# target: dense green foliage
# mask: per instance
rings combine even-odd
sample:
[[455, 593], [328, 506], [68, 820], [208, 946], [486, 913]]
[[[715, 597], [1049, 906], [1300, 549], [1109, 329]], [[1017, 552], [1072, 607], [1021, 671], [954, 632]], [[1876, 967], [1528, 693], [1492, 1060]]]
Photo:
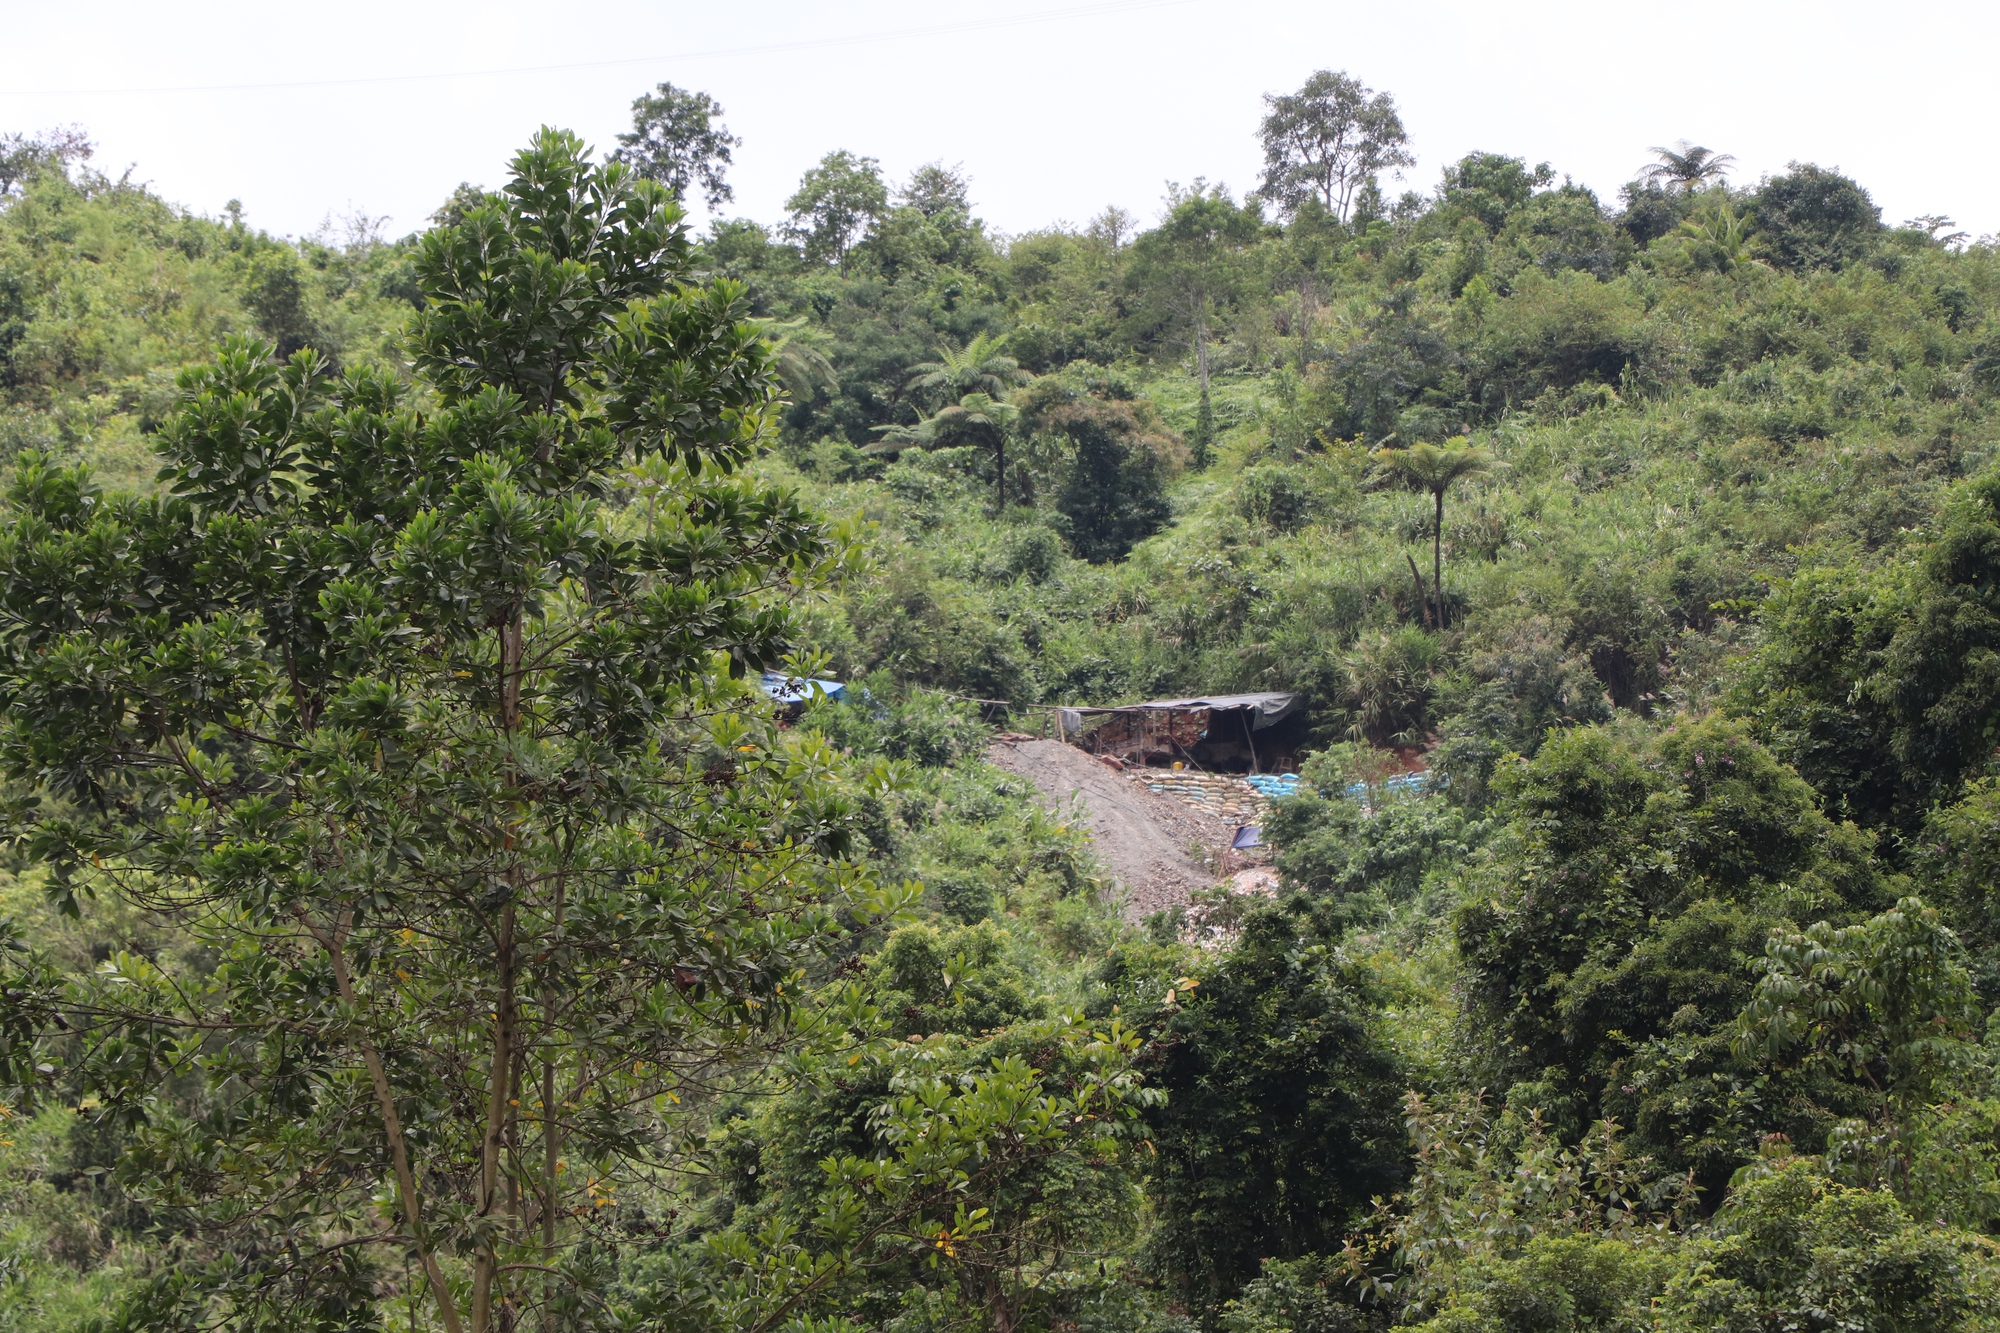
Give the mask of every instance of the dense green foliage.
[[[0, 890], [1, 1328], [1057, 1330], [1105, 1333], [1993, 1328], [2000, 1303], [2000, 672], [2000, 250], [1932, 218], [1888, 226], [1861, 184], [1810, 162], [1737, 185], [1727, 155], [1681, 143], [1609, 201], [1525, 158], [1470, 153], [1426, 192], [1384, 193], [1409, 146], [1393, 97], [1326, 70], [1266, 107], [1261, 189], [1175, 184], [1150, 224], [1112, 207], [1083, 227], [993, 235], [959, 169], [931, 163], [900, 183], [846, 149], [808, 171], [782, 221], [682, 230], [675, 192], [725, 201], [732, 138], [706, 95], [666, 85], [638, 100], [619, 166], [545, 134], [498, 194], [462, 186], [420, 237], [275, 240], [92, 173], [74, 136], [0, 141], [0, 635], [9, 856]], [[1243, 689], [1298, 691], [1311, 715], [1305, 791], [1270, 812], [1274, 896], [1218, 888], [1136, 923], [1070, 810], [983, 761], [991, 728], [1043, 726], [1036, 708]], [[739, 676], [771, 666], [848, 685], [779, 716]]]
[[1344, 963], [1301, 904], [1250, 914], [1226, 964], [1184, 985], [1189, 1002], [1169, 1009], [1157, 1026], [1154, 1080], [1167, 1096], [1154, 1118], [1160, 1153], [1153, 1187], [1160, 1215], [1153, 1260], [1195, 1307], [1217, 1302], [1256, 1274], [1258, 1259], [1337, 1251], [1352, 1220], [1372, 1196], [1391, 1191], [1400, 1176], [1395, 1092], [1405, 1077], [1391, 1048], [1371, 1027], [1369, 1012], [1380, 1003], [1366, 974]]

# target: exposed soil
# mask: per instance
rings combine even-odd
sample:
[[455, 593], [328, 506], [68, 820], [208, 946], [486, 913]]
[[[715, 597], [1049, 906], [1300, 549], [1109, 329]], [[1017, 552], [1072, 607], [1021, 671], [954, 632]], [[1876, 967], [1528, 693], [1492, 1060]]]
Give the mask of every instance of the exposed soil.
[[1135, 922], [1154, 912], [1186, 903], [1195, 890], [1212, 886], [1219, 876], [1210, 866], [1220, 866], [1236, 825], [1199, 811], [1177, 799], [1151, 791], [1138, 782], [1083, 751], [1057, 740], [997, 740], [987, 751], [990, 763], [1031, 780], [1051, 807], [1065, 811], [1077, 794], [1083, 798], [1096, 854], [1122, 888], [1125, 915]]

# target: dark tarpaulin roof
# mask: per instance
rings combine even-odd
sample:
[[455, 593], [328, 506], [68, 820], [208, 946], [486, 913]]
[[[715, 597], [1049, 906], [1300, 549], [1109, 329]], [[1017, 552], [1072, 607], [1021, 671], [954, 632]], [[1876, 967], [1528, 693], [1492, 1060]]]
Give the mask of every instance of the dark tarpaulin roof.
[[1293, 715], [1300, 707], [1300, 696], [1294, 693], [1255, 693], [1248, 694], [1208, 696], [1193, 698], [1149, 701], [1133, 707], [1149, 709], [1207, 708], [1214, 712], [1244, 709], [1253, 710], [1252, 730], [1262, 730]]

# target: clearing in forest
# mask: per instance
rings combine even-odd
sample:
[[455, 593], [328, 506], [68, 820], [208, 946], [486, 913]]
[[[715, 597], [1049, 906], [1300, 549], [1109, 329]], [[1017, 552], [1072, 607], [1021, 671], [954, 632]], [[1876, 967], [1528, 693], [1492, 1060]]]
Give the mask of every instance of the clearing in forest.
[[1201, 812], [1172, 797], [1151, 791], [1098, 759], [1064, 742], [1052, 740], [999, 741], [992, 743], [987, 756], [994, 765], [1030, 780], [1054, 809], [1067, 811], [1074, 797], [1082, 797], [1095, 852], [1122, 889], [1125, 915], [1136, 922], [1155, 912], [1187, 903], [1195, 890], [1212, 886], [1236, 825]]

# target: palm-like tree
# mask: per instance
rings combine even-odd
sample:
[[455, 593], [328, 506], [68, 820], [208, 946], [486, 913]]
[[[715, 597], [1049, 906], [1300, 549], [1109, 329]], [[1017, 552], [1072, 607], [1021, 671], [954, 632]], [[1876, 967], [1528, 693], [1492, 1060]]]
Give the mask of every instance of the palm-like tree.
[[890, 425], [873, 428], [882, 437], [867, 447], [866, 453], [888, 453], [911, 447], [933, 447], [965, 438], [991, 449], [996, 459], [996, 504], [999, 512], [1004, 512], [1006, 485], [1006, 445], [1010, 433], [1019, 416], [1019, 409], [986, 393], [974, 392], [963, 395], [958, 402], [913, 425]]
[[1642, 168], [1639, 174], [1642, 179], [1685, 191], [1698, 188], [1712, 180], [1720, 180], [1736, 162], [1732, 155], [1716, 153], [1705, 147], [1681, 139], [1672, 149], [1656, 146], [1650, 149], [1660, 160]]
[[807, 327], [807, 319], [802, 317], [787, 321], [766, 320], [759, 323], [763, 333], [771, 342], [775, 356], [774, 371], [795, 402], [811, 403], [822, 389], [831, 394], [838, 392], [840, 385], [834, 368], [818, 344], [818, 335]]
[[1373, 454], [1379, 466], [1378, 476], [1384, 481], [1429, 493], [1434, 499], [1432, 599], [1436, 602], [1436, 625], [1444, 627], [1446, 609], [1442, 593], [1442, 530], [1446, 492], [1460, 479], [1490, 470], [1494, 465], [1493, 455], [1486, 448], [1470, 444], [1463, 435], [1439, 444], [1421, 443], [1405, 448], [1381, 448]]
[[1704, 200], [1712, 200], [1681, 224], [1679, 230], [1700, 244], [1719, 269], [1726, 272], [1742, 259], [1751, 227], [1749, 216], [1738, 213], [1727, 191], [1710, 191]]
[[999, 341], [981, 332], [959, 351], [943, 345], [938, 360], [915, 365], [906, 387], [916, 392], [935, 394], [943, 398], [961, 399], [967, 394], [979, 393], [997, 399], [1013, 387], [1033, 378], [1014, 359], [1001, 353]]

